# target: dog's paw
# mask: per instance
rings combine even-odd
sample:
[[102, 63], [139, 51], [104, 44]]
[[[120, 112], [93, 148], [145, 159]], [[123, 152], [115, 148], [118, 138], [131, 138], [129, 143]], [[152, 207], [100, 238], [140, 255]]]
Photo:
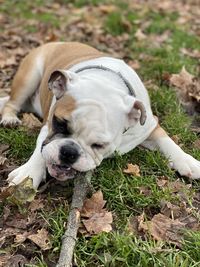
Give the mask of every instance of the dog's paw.
[[22, 124], [21, 120], [14, 114], [6, 114], [4, 115], [3, 115], [1, 120], [0, 123], [2, 126], [7, 127], [14, 127], [18, 126]]
[[180, 173], [180, 175], [188, 177], [192, 179], [199, 179], [200, 177], [200, 161], [197, 160], [188, 154], [185, 153], [179, 157], [175, 160], [172, 161], [174, 162], [170, 162], [170, 167], [176, 170]]
[[32, 165], [28, 162], [26, 163], [20, 167], [12, 171], [8, 176], [7, 182], [8, 181], [10, 186], [13, 186], [18, 184], [22, 182], [25, 178], [29, 177], [32, 178], [33, 182], [33, 186], [36, 190], [37, 189], [41, 181], [45, 179], [46, 177], [46, 169], [41, 166], [36, 166]]

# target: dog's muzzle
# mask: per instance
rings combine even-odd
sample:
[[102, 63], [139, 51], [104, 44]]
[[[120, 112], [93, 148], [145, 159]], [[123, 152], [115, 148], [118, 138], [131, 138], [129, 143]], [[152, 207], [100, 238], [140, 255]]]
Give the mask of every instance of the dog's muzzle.
[[[62, 142], [61, 144], [57, 146], [55, 156], [54, 153], [54, 149], [51, 150], [52, 154], [49, 159], [46, 163], [49, 174], [53, 177], [61, 181], [74, 178], [77, 172], [73, 167], [73, 164], [76, 163], [80, 156], [80, 149], [78, 145], [74, 142], [69, 140], [69, 141]], [[44, 142], [42, 145], [41, 152], [45, 151], [45, 146], [51, 146], [51, 142]]]

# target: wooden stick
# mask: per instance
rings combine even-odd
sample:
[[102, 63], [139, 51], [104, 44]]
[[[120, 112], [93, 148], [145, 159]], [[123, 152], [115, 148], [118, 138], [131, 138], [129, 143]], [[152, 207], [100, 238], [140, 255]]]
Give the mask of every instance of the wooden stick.
[[80, 174], [79, 176], [75, 178], [74, 182], [74, 186], [72, 202], [71, 207], [68, 218], [67, 228], [62, 238], [62, 243], [60, 255], [58, 263], [55, 267], [71, 267], [72, 265], [73, 253], [76, 242], [76, 239], [80, 221], [80, 212], [82, 208], [83, 204], [83, 203], [88, 192], [91, 187], [90, 183], [92, 175], [92, 172], [88, 172], [84, 175]]

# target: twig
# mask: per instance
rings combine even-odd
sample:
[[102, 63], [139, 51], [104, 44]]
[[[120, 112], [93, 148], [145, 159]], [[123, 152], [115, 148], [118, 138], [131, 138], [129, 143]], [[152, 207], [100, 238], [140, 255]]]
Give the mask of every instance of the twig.
[[71, 267], [72, 265], [72, 261], [74, 248], [76, 243], [77, 232], [79, 227], [80, 219], [80, 212], [82, 208], [85, 198], [90, 188], [90, 182], [92, 174], [92, 172], [88, 172], [84, 175], [79, 175], [76, 179], [75, 177], [73, 195], [71, 207], [68, 218], [67, 229], [64, 234], [62, 238], [62, 243], [60, 255], [58, 265], [57, 263], [56, 267]]

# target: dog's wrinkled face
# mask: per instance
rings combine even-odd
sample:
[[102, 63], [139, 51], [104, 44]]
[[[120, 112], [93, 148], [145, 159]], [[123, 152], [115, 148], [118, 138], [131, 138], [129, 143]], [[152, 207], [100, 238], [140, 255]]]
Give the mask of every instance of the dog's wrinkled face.
[[[73, 178], [77, 172], [85, 172], [98, 166], [104, 158], [111, 155], [119, 144], [121, 140], [121, 136], [128, 119], [137, 122], [141, 114], [136, 107], [135, 111], [136, 116], [126, 110], [123, 106], [121, 96], [113, 99], [112, 103], [107, 103], [99, 100], [102, 96], [90, 97], [89, 87], [94, 88], [102, 85], [92, 80], [80, 79], [74, 73], [68, 72], [64, 73], [56, 70], [51, 76], [49, 82], [49, 86], [58, 100], [51, 109], [48, 123], [49, 129], [49, 133], [42, 147], [42, 154], [45, 160], [50, 175], [62, 181]], [[82, 98], [76, 97], [82, 93], [79, 91], [83, 89]]]

